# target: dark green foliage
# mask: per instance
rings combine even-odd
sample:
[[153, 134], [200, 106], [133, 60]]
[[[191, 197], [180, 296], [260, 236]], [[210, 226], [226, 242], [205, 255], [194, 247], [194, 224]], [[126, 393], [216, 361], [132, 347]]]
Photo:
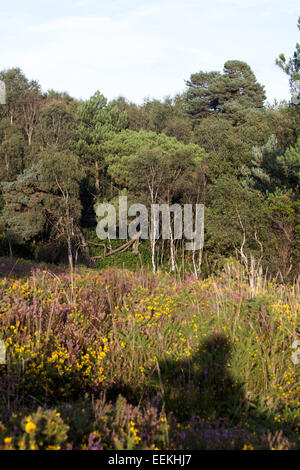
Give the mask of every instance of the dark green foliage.
[[274, 267], [285, 276], [289, 274], [298, 275], [300, 263], [300, 207], [299, 192], [296, 196], [292, 191], [280, 190], [278, 187], [273, 194], [270, 194], [266, 201], [266, 212], [271, 223], [272, 231], [275, 236], [276, 244], [274, 247], [273, 254], [277, 252], [277, 257], [272, 260]]
[[112, 133], [118, 132], [127, 127], [127, 117], [126, 112], [120, 112], [117, 106], [108, 103], [106, 98], [99, 92], [96, 92], [90, 99], [84, 102], [79, 105], [77, 117], [78, 121], [78, 125], [76, 129], [76, 137], [75, 150], [81, 161], [88, 169], [92, 178], [92, 193], [84, 195], [85, 199], [90, 201], [89, 206], [95, 197], [104, 196], [108, 189], [109, 182], [107, 177], [103, 151], [103, 146]]
[[212, 115], [225, 114], [226, 119], [232, 120], [234, 124], [242, 122], [248, 109], [255, 108], [259, 109], [263, 107], [265, 98], [264, 87], [257, 83], [255, 76], [248, 64], [235, 60], [225, 62], [224, 69], [224, 73], [214, 72], [201, 72], [191, 75], [190, 80], [186, 82], [188, 89], [186, 93], [186, 112], [190, 115], [192, 119], [197, 120]]
[[[176, 176], [179, 171], [180, 181], [189, 167], [196, 166], [203, 159], [205, 152], [201, 148], [193, 144], [185, 145], [174, 138], [167, 137], [166, 135], [143, 131], [137, 132], [127, 130], [115, 135], [105, 144], [106, 161], [109, 175], [113, 178], [114, 182], [121, 187], [125, 187], [135, 195], [141, 197], [149, 202], [168, 200], [167, 192], [172, 187], [172, 193], [179, 182]], [[154, 192], [151, 197], [149, 183]], [[156, 200], [153, 194], [157, 192]]]
[[262, 195], [257, 191], [250, 190], [242, 186], [237, 179], [229, 175], [220, 178], [211, 190], [209, 207], [206, 214], [206, 231], [205, 244], [208, 252], [212, 253], [212, 257], [219, 257], [228, 256], [234, 253], [239, 257], [241, 256], [241, 247], [244, 242], [243, 251], [249, 255], [250, 253], [259, 258], [261, 254], [261, 242], [266, 250], [271, 242], [269, 230], [270, 224], [265, 214]]
[[245, 176], [244, 185], [260, 190], [262, 193], [273, 192], [277, 187], [282, 185], [284, 176], [281, 165], [278, 158], [281, 154], [281, 152], [278, 148], [276, 137], [271, 136], [266, 145], [259, 147], [253, 147], [252, 154], [251, 168], [243, 167], [242, 172]]
[[43, 195], [39, 188], [38, 180], [40, 173], [36, 164], [31, 169], [27, 170], [22, 174], [18, 176], [17, 180], [12, 182], [2, 183], [4, 200], [5, 204], [2, 216], [2, 221], [5, 227], [6, 232], [14, 239], [19, 242], [25, 242], [31, 239], [35, 236], [43, 232], [45, 221], [41, 203]]
[[2, 222], [6, 232], [11, 240], [20, 243], [26, 243], [35, 239], [40, 240], [47, 240], [48, 238], [65, 240], [73, 234], [75, 226], [79, 223], [81, 212], [81, 204], [79, 198], [79, 182], [83, 175], [78, 162], [78, 158], [67, 152], [60, 152], [55, 148], [50, 148], [39, 155], [39, 162], [19, 175], [15, 181], [3, 183], [3, 196], [5, 204], [2, 215]]
[[99, 161], [99, 166], [102, 167], [102, 148], [103, 142], [106, 140], [111, 132], [116, 132], [121, 130], [127, 126], [127, 118], [126, 113], [120, 113], [117, 107], [108, 104], [107, 100], [100, 92], [96, 92], [89, 100], [80, 104], [78, 110], [78, 119], [79, 123], [76, 131], [77, 137], [77, 150], [83, 161], [90, 163], [97, 161]]
[[27, 93], [32, 92], [39, 93], [40, 87], [38, 83], [34, 80], [29, 81], [23, 73], [20, 68], [11, 68], [11, 69], [0, 71], [0, 80], [4, 81], [6, 86], [6, 105], [1, 106], [1, 111], [4, 112], [6, 117], [9, 117], [11, 123], [15, 122], [19, 117], [22, 112], [21, 110], [21, 106]]
[[298, 139], [295, 146], [288, 148], [283, 156], [278, 157], [278, 161], [282, 168], [284, 176], [286, 180], [286, 185], [294, 190], [299, 194], [300, 176], [300, 137]]
[[[111, 256], [104, 257], [104, 247], [90, 244], [90, 256], [103, 256], [102, 258], [96, 259], [95, 264], [97, 268], [114, 267], [127, 269], [132, 271], [136, 271], [143, 267], [147, 269], [151, 269], [151, 251], [149, 243], [146, 241], [142, 241], [139, 245], [139, 252], [135, 253], [131, 248], [123, 252], [118, 252]], [[111, 249], [116, 249], [124, 244], [125, 240], [118, 240], [118, 239], [107, 241], [109, 240], [99, 240], [96, 235], [94, 227], [93, 229], [84, 229], [83, 232], [87, 241], [97, 244], [105, 244], [107, 253]]]
[[23, 135], [14, 124], [11, 124], [8, 118], [3, 118], [0, 122], [0, 169], [1, 179], [10, 180], [17, 176], [25, 167], [25, 144]]
[[136, 131], [144, 130], [151, 131], [158, 133], [163, 133], [185, 143], [189, 143], [192, 138], [192, 127], [189, 119], [183, 109], [184, 97], [178, 93], [173, 99], [168, 97], [161, 101], [154, 99], [152, 100], [146, 99], [143, 104], [139, 106], [133, 103], [128, 102], [125, 98], [121, 97], [111, 102], [112, 105], [116, 105], [121, 112], [126, 112], [128, 119], [128, 129]]
[[59, 149], [64, 150], [70, 148], [71, 144], [74, 140], [75, 136], [75, 126], [76, 122], [75, 117], [75, 111], [73, 104], [68, 104], [65, 99], [57, 98], [50, 95], [47, 97], [40, 110], [39, 122], [36, 129], [35, 142], [38, 149], [53, 145], [56, 145]]

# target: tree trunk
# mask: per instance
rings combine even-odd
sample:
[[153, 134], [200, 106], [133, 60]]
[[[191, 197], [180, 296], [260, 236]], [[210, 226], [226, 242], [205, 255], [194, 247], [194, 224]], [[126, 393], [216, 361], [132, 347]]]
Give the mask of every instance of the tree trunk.
[[136, 239], [133, 244], [132, 252], [136, 254], [140, 253], [139, 252], [140, 237], [139, 239], [139, 237], [137, 238]]
[[8, 238], [9, 251], [9, 255], [11, 259], [13, 256], [12, 245], [10, 239]]
[[170, 225], [170, 246], [171, 264], [171, 271], [174, 272], [175, 270], [176, 265], [175, 260], [175, 255], [174, 244], [172, 228]]
[[71, 275], [73, 275], [73, 267], [74, 269], [73, 262], [72, 245], [71, 241], [71, 237], [69, 235], [67, 239], [68, 253], [68, 258], [70, 269]]
[[97, 193], [98, 195], [100, 192], [100, 187], [99, 170], [98, 161], [95, 161], [95, 185]]
[[79, 227], [76, 227], [76, 231], [80, 244], [80, 249], [82, 252], [85, 259], [88, 264], [93, 264], [93, 261], [90, 256], [90, 253], [88, 244], [82, 232]]

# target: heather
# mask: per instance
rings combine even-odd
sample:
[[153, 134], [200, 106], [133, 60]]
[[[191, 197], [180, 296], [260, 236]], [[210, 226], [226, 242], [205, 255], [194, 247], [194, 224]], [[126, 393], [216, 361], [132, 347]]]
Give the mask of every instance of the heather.
[[5, 272], [6, 260], [1, 264], [0, 297], [0, 334], [7, 347], [6, 364], [0, 366], [0, 449], [299, 449], [299, 365], [292, 363], [292, 344], [299, 336], [299, 281], [287, 284], [270, 278], [254, 265], [248, 270], [235, 260], [229, 259], [218, 273], [199, 280], [192, 274], [178, 275], [159, 271], [155, 276], [144, 270], [133, 272], [123, 269], [109, 268], [99, 271], [79, 266], [73, 276], [62, 268], [19, 261], [14, 270], [9, 268]]

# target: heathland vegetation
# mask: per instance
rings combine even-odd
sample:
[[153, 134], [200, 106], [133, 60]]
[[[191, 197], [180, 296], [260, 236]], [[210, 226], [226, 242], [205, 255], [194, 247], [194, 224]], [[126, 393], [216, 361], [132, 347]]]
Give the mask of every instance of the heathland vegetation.
[[[1, 71], [0, 78], [6, 85], [6, 105], [0, 105], [0, 252], [0, 338], [6, 345], [6, 359], [0, 367], [0, 449], [291, 449], [299, 447], [299, 366], [292, 346], [299, 337], [300, 188], [300, 49], [298, 44], [290, 60], [281, 55], [276, 62], [289, 77], [292, 94], [291, 102], [267, 104], [264, 89], [246, 62], [227, 60], [222, 71], [192, 73], [184, 93], [161, 100], [151, 99], [138, 106], [121, 97], [110, 102], [98, 91], [85, 102], [54, 90], [43, 92], [37, 81], [28, 79], [18, 67]], [[205, 245], [199, 252], [184, 251], [184, 240], [158, 240], [153, 248], [149, 240], [99, 240], [96, 235], [96, 205], [104, 202], [118, 206], [119, 195], [126, 195], [131, 203], [154, 204], [205, 204]]]

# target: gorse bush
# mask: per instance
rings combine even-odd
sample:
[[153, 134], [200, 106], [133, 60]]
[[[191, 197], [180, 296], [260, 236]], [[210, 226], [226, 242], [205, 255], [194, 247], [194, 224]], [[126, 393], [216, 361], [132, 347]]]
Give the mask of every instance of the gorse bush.
[[33, 450], [39, 449], [52, 450], [58, 450], [67, 442], [67, 432], [69, 428], [63, 421], [60, 416], [60, 413], [54, 410], [43, 410], [42, 408], [38, 408], [36, 412], [30, 415], [25, 417], [20, 421], [16, 415], [12, 415], [9, 425], [12, 426], [13, 431], [12, 435], [3, 439], [4, 443], [4, 449]]
[[299, 332], [299, 283], [288, 286], [264, 278], [261, 272], [255, 276], [232, 259], [219, 274], [201, 281], [189, 276], [180, 278], [159, 272], [156, 278], [144, 271], [133, 272], [109, 268], [100, 273], [82, 268], [71, 280], [69, 275], [36, 268], [28, 277], [3, 278], [0, 284], [1, 336], [7, 347], [6, 364], [0, 366], [1, 393], [0, 397], [1, 417], [0, 444], [2, 448], [152, 449], [195, 448], [205, 449], [292, 448], [299, 446], [299, 366], [292, 362], [292, 344]]

